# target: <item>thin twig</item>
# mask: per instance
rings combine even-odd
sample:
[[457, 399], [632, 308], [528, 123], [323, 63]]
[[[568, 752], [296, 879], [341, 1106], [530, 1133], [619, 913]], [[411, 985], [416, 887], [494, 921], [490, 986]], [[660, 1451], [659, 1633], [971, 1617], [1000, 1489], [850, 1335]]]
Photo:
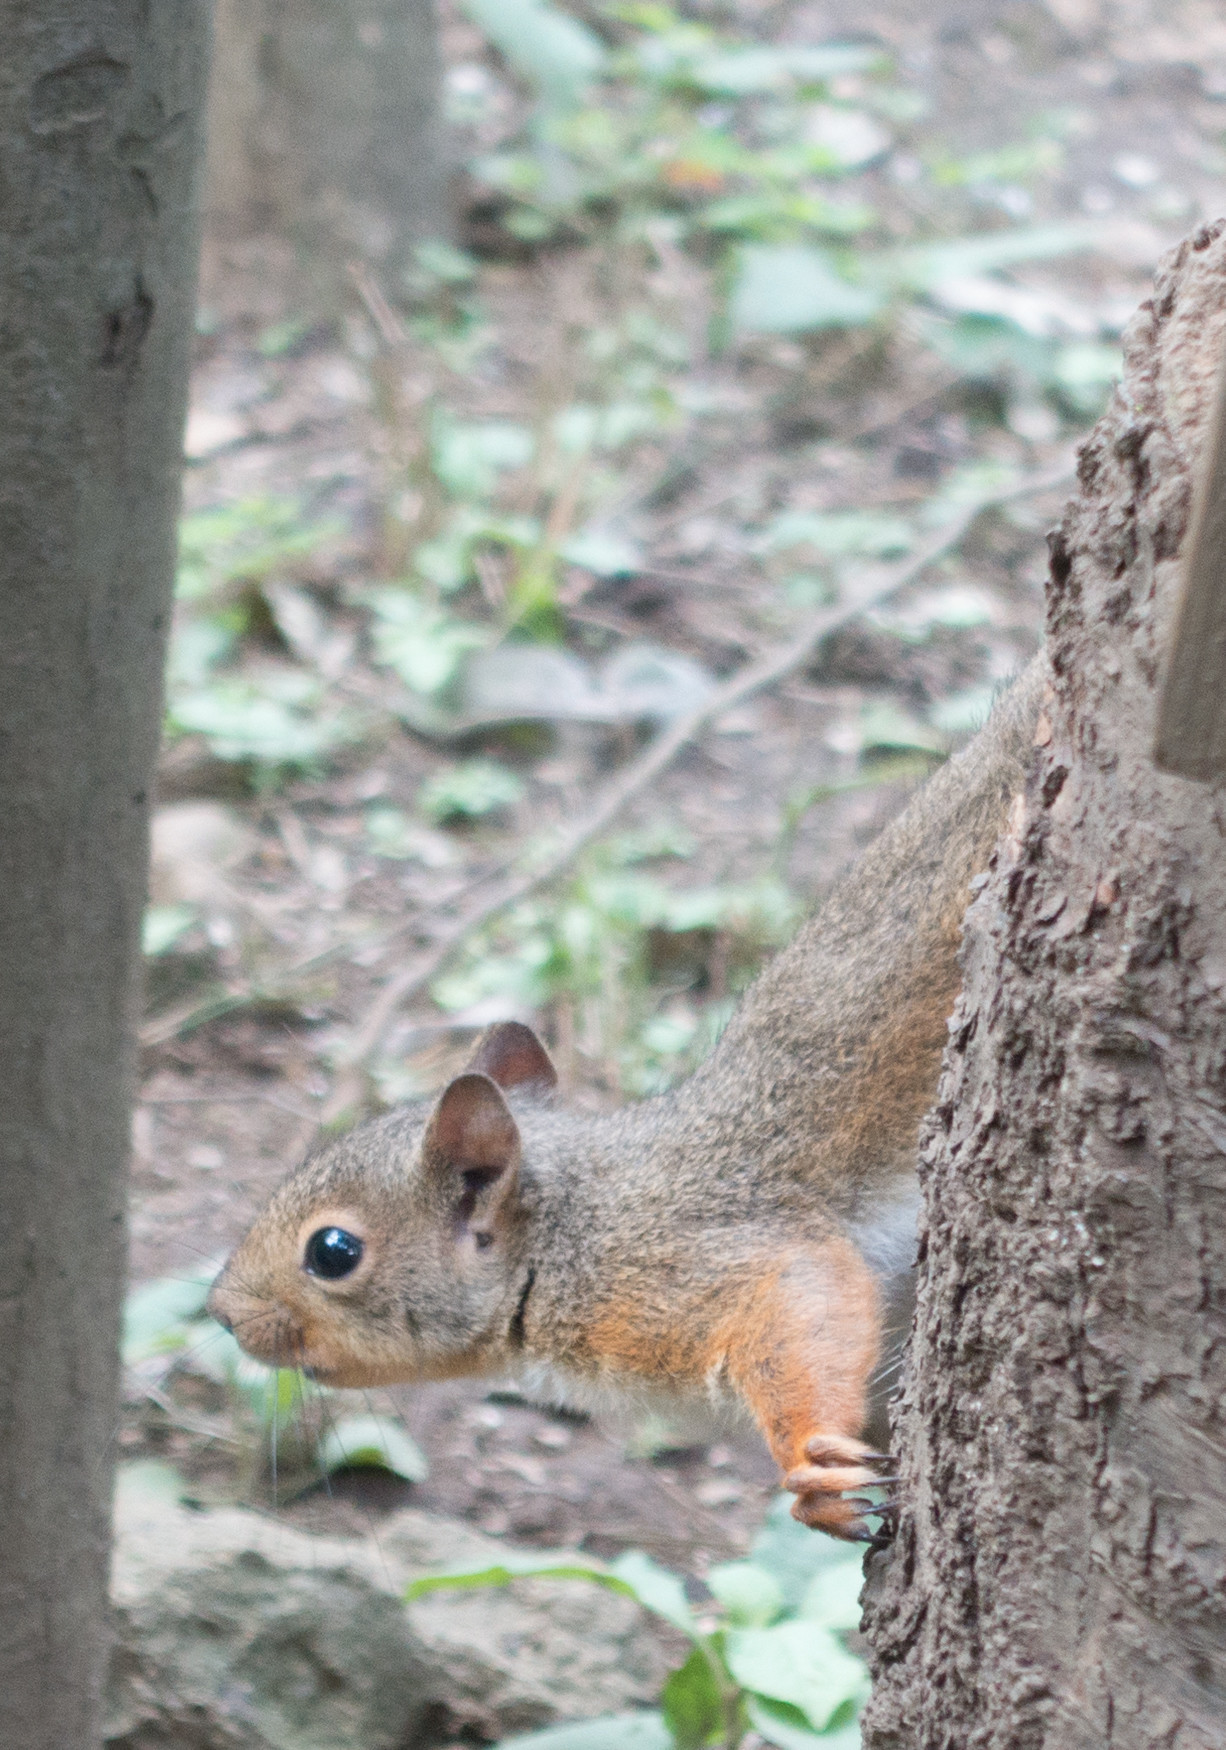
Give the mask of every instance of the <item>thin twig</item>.
[[835, 605], [815, 612], [789, 642], [749, 663], [712, 692], [702, 704], [675, 719], [611, 780], [594, 807], [571, 826], [544, 859], [510, 876], [498, 889], [442, 931], [428, 951], [400, 971], [380, 990], [353, 1033], [336, 1083], [323, 1111], [323, 1123], [331, 1122], [355, 1103], [360, 1094], [362, 1065], [375, 1053], [398, 1007], [424, 990], [466, 939], [563, 874], [592, 841], [606, 831], [631, 801], [654, 782], [685, 747], [713, 723], [756, 694], [777, 684], [811, 659], [823, 638], [916, 580], [931, 565], [957, 546], [983, 512], [1014, 500], [1051, 490], [1072, 478], [1069, 464], [974, 502], [915, 553], [878, 574], [869, 587]]
[[141, 1048], [157, 1047], [192, 1032], [198, 1027], [238, 1009], [268, 998], [270, 993], [260, 987], [244, 986], [239, 989], [215, 989], [203, 998], [195, 999], [172, 1010], [160, 1013], [143, 1022], [137, 1035]]

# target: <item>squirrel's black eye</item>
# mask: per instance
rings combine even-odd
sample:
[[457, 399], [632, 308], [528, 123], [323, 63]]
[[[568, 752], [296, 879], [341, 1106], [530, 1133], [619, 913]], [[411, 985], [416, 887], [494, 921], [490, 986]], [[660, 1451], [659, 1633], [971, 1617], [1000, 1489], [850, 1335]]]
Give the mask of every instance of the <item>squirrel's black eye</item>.
[[361, 1261], [364, 1251], [363, 1242], [355, 1235], [339, 1227], [331, 1226], [316, 1231], [307, 1241], [304, 1253], [304, 1267], [308, 1273], [329, 1280], [341, 1279], [350, 1274]]

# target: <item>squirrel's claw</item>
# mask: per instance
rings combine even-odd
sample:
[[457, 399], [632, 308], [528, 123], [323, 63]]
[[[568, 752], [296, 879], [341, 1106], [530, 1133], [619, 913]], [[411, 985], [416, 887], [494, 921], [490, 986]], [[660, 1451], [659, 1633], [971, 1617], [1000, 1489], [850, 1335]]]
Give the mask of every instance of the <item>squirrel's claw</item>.
[[799, 1496], [792, 1506], [792, 1516], [808, 1527], [844, 1541], [869, 1542], [875, 1536], [865, 1516], [875, 1512], [873, 1505], [866, 1497], [825, 1494], [808, 1494]]
[[[885, 1538], [886, 1525], [892, 1526], [896, 1511], [891, 1496], [879, 1503], [850, 1491], [871, 1487], [890, 1488], [898, 1479], [881, 1475], [876, 1467], [893, 1463], [889, 1456], [871, 1451], [858, 1440], [836, 1434], [822, 1433], [811, 1436], [803, 1447], [808, 1463], [796, 1467], [784, 1477], [784, 1486], [798, 1496], [791, 1512], [800, 1522], [844, 1540], [876, 1544]], [[868, 1519], [880, 1519], [880, 1527], [874, 1530]]]

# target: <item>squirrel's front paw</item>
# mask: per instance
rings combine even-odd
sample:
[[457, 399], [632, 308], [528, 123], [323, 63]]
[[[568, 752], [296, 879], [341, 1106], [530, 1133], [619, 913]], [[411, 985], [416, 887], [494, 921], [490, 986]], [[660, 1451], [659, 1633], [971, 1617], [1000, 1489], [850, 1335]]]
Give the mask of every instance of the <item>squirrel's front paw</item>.
[[890, 1497], [879, 1503], [847, 1492], [871, 1486], [888, 1488], [893, 1479], [881, 1473], [892, 1464], [887, 1456], [874, 1452], [858, 1440], [836, 1434], [819, 1433], [806, 1440], [804, 1451], [808, 1463], [798, 1466], [784, 1477], [784, 1486], [798, 1497], [791, 1510], [794, 1517], [806, 1525], [847, 1541], [876, 1542], [881, 1536], [868, 1522], [867, 1515], [890, 1522], [893, 1509]]

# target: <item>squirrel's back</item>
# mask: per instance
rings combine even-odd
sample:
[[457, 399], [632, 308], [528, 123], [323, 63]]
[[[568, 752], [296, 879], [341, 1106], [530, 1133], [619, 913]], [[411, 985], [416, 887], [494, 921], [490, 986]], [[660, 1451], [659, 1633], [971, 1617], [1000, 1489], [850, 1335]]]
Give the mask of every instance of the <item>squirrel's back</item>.
[[775, 1173], [839, 1197], [873, 1190], [886, 1178], [912, 1171], [917, 1123], [930, 1102], [958, 986], [961, 925], [973, 878], [985, 869], [1028, 768], [1047, 667], [1040, 655], [998, 701], [981, 733], [923, 786], [749, 990], [715, 1050], [678, 1095], [688, 1123], [754, 1161], [756, 1173]]

